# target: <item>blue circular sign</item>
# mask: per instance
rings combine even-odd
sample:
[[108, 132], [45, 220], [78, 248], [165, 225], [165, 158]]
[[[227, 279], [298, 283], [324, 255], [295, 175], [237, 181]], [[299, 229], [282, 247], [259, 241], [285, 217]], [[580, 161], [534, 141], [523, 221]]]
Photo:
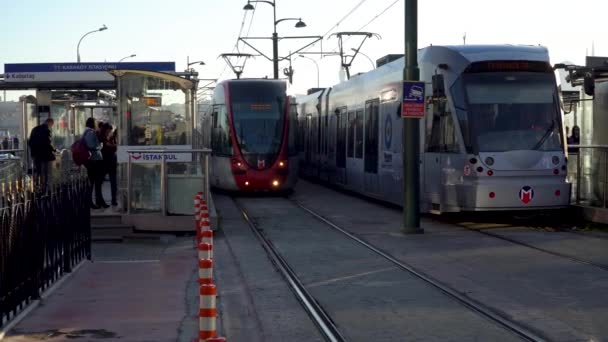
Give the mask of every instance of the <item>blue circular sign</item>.
[[386, 150], [390, 150], [390, 149], [392, 142], [392, 121], [391, 116], [392, 115], [388, 114], [385, 119], [384, 137], [385, 149]]

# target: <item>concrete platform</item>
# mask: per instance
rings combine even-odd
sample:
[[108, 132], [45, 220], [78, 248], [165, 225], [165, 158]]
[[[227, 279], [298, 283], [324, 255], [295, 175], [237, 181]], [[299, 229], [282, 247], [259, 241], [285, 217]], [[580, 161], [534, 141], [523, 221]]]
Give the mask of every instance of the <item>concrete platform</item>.
[[196, 338], [198, 330], [197, 312], [196, 257], [192, 239], [179, 238], [171, 243], [97, 244], [93, 246], [94, 262], [88, 262], [57, 290], [49, 296], [4, 338], [2, 342], [67, 341], [165, 341], [192, 341]]

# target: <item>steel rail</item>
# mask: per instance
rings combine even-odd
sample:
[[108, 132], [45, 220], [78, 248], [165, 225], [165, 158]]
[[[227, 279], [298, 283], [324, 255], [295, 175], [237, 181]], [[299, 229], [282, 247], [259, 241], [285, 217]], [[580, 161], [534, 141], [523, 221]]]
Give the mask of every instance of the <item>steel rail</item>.
[[431, 285], [466, 307], [497, 324], [507, 330], [528, 341], [546, 341], [546, 339], [533, 332], [529, 329], [520, 325], [520, 324], [500, 315], [493, 310], [478, 302], [468, 297], [432, 278], [418, 271], [410, 265], [398, 260], [389, 254], [374, 246], [337, 225], [325, 217], [306, 207], [296, 200], [290, 199], [297, 206], [308, 213], [312, 216], [355, 241], [404, 270]]
[[250, 218], [246, 211], [238, 202], [235, 198], [232, 198], [235, 204], [252, 231], [261, 244], [273, 264], [286, 281], [290, 288], [327, 341], [336, 342], [342, 342], [346, 340], [339, 331], [329, 316], [324, 310], [316, 301], [312, 295], [307, 291], [295, 273], [288, 264], [276, 250], [271, 241], [264, 236], [260, 231], [257, 226]]

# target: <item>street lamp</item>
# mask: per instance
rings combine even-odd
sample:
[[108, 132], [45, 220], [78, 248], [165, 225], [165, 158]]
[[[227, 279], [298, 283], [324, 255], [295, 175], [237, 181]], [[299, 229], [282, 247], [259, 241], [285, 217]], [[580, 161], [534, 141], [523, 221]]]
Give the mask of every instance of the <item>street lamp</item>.
[[79, 52], [79, 47], [83, 38], [92, 33], [99, 32], [106, 30], [107, 30], [107, 28], [105, 24], [100, 28], [89, 32], [88, 32], [81, 37], [78, 43], [77, 48], [77, 62], [80, 63], [81, 61], [80, 55]]
[[252, 3], [258, 3], [258, 2], [270, 4], [273, 8], [273, 20], [274, 30], [272, 35], [273, 49], [273, 69], [274, 79], [279, 79], [279, 71], [278, 40], [278, 35], [276, 29], [276, 27], [280, 22], [290, 20], [296, 20], [298, 21], [295, 25], [296, 28], [302, 28], [307, 26], [300, 18], [287, 18], [276, 20], [276, 0], [269, 1], [265, 0], [249, 0], [242, 10], [253, 10], [255, 9]]
[[124, 59], [136, 57], [136, 54], [134, 54], [124, 57], [118, 61], [119, 63], [123, 61]]
[[319, 67], [317, 61], [311, 58], [301, 54], [300, 53], [299, 57], [307, 59], [313, 61], [316, 66], [317, 72], [317, 88], [319, 88], [319, 75], [320, 75], [319, 71]]
[[374, 63], [370, 57], [358, 50], [354, 48], [351, 48], [351, 50], [362, 55], [367, 58], [372, 65], [372, 69], [375, 69], [376, 67]]

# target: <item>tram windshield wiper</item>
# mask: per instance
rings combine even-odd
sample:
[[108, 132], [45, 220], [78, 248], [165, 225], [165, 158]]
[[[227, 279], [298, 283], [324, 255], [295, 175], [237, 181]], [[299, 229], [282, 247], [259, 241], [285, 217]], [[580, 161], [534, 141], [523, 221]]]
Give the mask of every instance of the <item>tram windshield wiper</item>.
[[551, 137], [554, 132], [555, 124], [555, 119], [553, 119], [551, 124], [550, 126], [541, 138], [531, 149], [532, 150], [538, 150], [545, 142], [549, 137]]

